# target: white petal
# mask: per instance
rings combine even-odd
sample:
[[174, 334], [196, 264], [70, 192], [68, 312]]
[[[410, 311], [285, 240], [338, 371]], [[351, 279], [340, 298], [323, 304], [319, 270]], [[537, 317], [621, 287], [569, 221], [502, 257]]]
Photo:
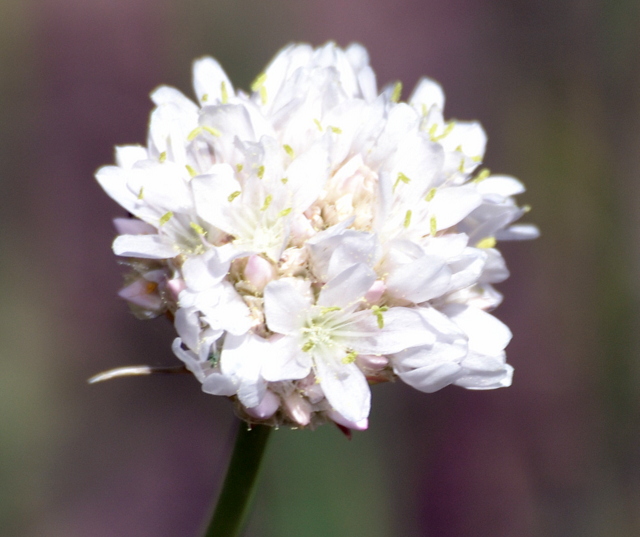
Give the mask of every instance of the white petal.
[[128, 257], [133, 257], [153, 259], [165, 259], [175, 257], [178, 253], [172, 244], [165, 242], [165, 239], [159, 235], [120, 235], [114, 241], [113, 246], [113, 250], [116, 255]]
[[477, 187], [479, 192], [484, 195], [489, 195], [496, 194], [502, 197], [507, 197], [516, 195], [524, 192], [525, 190], [524, 185], [514, 177], [503, 175], [493, 175], [477, 183]]
[[540, 230], [536, 226], [529, 224], [516, 224], [518, 225], [513, 225], [506, 229], [497, 232], [495, 236], [499, 240], [530, 240], [540, 237]]
[[129, 146], [116, 146], [115, 151], [116, 164], [120, 167], [129, 169], [137, 162], [149, 158], [148, 156], [147, 149], [138, 145], [133, 145]]
[[384, 324], [382, 329], [379, 328], [377, 316], [370, 311], [360, 312], [355, 325], [354, 333], [348, 340], [348, 345], [360, 354], [387, 354], [396, 353], [410, 347], [433, 344], [435, 340], [435, 336], [418, 312], [412, 309], [400, 307], [394, 307], [383, 313]]
[[468, 215], [482, 203], [482, 198], [473, 184], [464, 186], [439, 189], [432, 200], [430, 208], [432, 215], [436, 218], [437, 230], [446, 229], [456, 224]]
[[287, 186], [292, 189], [294, 196], [294, 209], [301, 212], [306, 210], [318, 197], [326, 182], [329, 171], [329, 164], [328, 153], [326, 149], [320, 145], [315, 145], [308, 151], [295, 158], [285, 172], [288, 179]]
[[239, 337], [227, 333], [220, 359], [220, 367], [223, 374], [236, 379], [236, 383], [239, 385], [237, 395], [243, 405], [250, 408], [258, 406], [266, 392], [266, 382], [260, 375], [262, 363], [269, 359], [270, 346], [267, 341], [250, 333]]
[[317, 356], [316, 361], [316, 375], [328, 401], [336, 411], [349, 421], [357, 423], [368, 417], [370, 408], [370, 390], [367, 382], [363, 374], [354, 363], [350, 364], [343, 364], [331, 357], [325, 357]]
[[204, 57], [194, 61], [193, 66], [193, 83], [196, 96], [202, 106], [213, 104], [222, 100], [222, 92], [223, 82], [228, 98], [235, 96], [233, 86], [230, 81], [225, 72], [217, 61], [210, 57]]
[[510, 386], [512, 382], [513, 368], [504, 362], [504, 352], [497, 356], [489, 356], [472, 353], [462, 363], [464, 370], [463, 376], [456, 380], [453, 384], [469, 389], [483, 390], [484, 389], [493, 389]]
[[421, 111], [422, 106], [424, 105], [427, 111], [433, 106], [441, 110], [444, 108], [445, 100], [444, 93], [440, 84], [429, 78], [423, 77], [418, 82], [409, 100], [409, 103]]
[[138, 202], [137, 198], [137, 194], [135, 194], [129, 189], [128, 184], [129, 175], [128, 171], [116, 166], [106, 166], [101, 168], [97, 171], [95, 176], [100, 185], [107, 194], [127, 211], [133, 213]]
[[419, 303], [442, 295], [449, 287], [451, 276], [451, 271], [441, 258], [426, 255], [414, 261], [397, 267], [391, 273], [386, 281], [387, 290], [393, 296], [411, 301], [415, 303]]
[[375, 272], [364, 264], [358, 264], [350, 267], [328, 282], [322, 289], [317, 301], [318, 305], [324, 307], [343, 307], [348, 306], [363, 298], [377, 278]]
[[476, 308], [471, 307], [459, 304], [449, 304], [440, 309], [442, 312], [449, 316], [451, 320], [461, 328], [468, 336], [470, 349], [480, 354], [492, 355], [496, 355], [502, 352], [509, 342], [512, 336], [508, 327], [492, 315]]
[[231, 396], [236, 394], [238, 387], [238, 381], [234, 378], [217, 372], [213, 372], [205, 378], [202, 384], [202, 390], [206, 393], [224, 396]]
[[311, 298], [309, 294], [308, 282], [293, 278], [285, 278], [268, 283], [264, 291], [264, 311], [267, 325], [271, 331], [283, 334], [293, 334], [301, 327], [306, 319], [307, 312], [311, 305]]
[[301, 379], [309, 375], [311, 368], [311, 355], [301, 350], [300, 341], [297, 337], [290, 336], [286, 336], [271, 342], [272, 350], [269, 354], [268, 358], [264, 360], [262, 367], [262, 374], [265, 379], [272, 382]]

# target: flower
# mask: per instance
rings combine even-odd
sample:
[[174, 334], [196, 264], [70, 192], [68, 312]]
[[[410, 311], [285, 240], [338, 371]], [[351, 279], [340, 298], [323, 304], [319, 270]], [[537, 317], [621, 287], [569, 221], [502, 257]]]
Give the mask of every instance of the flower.
[[370, 384], [399, 378], [420, 391], [432, 392], [452, 383], [473, 390], [509, 386], [512, 372], [503, 352], [512, 335], [507, 327], [489, 313], [502, 299], [492, 285], [509, 276], [496, 241], [537, 237], [534, 225], [511, 225], [527, 211], [512, 198], [525, 189], [519, 181], [481, 168], [487, 138], [479, 123], [444, 120], [444, 93], [437, 83], [423, 77], [406, 103], [400, 101], [402, 86], [396, 82], [379, 92], [366, 50], [358, 44], [342, 49], [331, 43], [315, 49], [308, 45], [291, 45], [282, 50], [253, 83], [250, 94], [236, 89], [213, 58], [198, 59], [193, 65], [195, 103], [174, 88], [160, 87], [150, 95], [156, 106], [151, 115], [147, 146], [116, 147], [116, 165], [101, 168], [95, 176], [106, 192], [133, 216], [116, 220], [115, 254], [126, 258], [134, 271], [119, 294], [144, 318], [168, 313], [178, 332], [172, 350], [201, 383], [204, 392], [233, 398], [239, 416], [250, 422], [312, 427], [329, 420], [351, 429], [366, 429], [370, 406]]

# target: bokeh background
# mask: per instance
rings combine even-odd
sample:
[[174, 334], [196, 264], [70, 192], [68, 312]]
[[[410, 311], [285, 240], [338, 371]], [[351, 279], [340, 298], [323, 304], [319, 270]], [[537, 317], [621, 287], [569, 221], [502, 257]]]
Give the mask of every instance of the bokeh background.
[[216, 56], [239, 87], [246, 87], [276, 51], [290, 41], [360, 43], [367, 47], [380, 84], [401, 79], [408, 91], [423, 73], [442, 82], [447, 95], [446, 116], [481, 120], [489, 136], [486, 166], [521, 178], [529, 188], [520, 201], [533, 205], [527, 219], [538, 224], [543, 236], [536, 242], [500, 245], [513, 274], [500, 288], [507, 298], [496, 314], [515, 332], [507, 354], [516, 371], [512, 388], [491, 392], [469, 392], [452, 387], [427, 396], [399, 383], [374, 387], [371, 428], [348, 441], [331, 425], [313, 432], [278, 430], [272, 437], [248, 537], [392, 536], [413, 537], [638, 536], [640, 529], [640, 4], [635, 0], [27, 0], [0, 0], [0, 534], [7, 537], [196, 537], [223, 475], [235, 426], [229, 402], [202, 394], [196, 381], [186, 376], [125, 379], [88, 387], [85, 379], [101, 370], [134, 363], [176, 364], [169, 347], [174, 332], [167, 321], [138, 322], [116, 295], [124, 271], [110, 251], [112, 217], [123, 214], [93, 181], [94, 170], [113, 161], [113, 145], [144, 142], [152, 88], [164, 82], [190, 92], [190, 61], [205, 54]]

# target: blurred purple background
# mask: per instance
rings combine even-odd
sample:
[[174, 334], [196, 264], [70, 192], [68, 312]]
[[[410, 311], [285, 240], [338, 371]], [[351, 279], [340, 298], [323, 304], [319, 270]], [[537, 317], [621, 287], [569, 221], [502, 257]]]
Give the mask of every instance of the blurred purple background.
[[512, 388], [491, 392], [470, 392], [451, 387], [429, 396], [399, 384], [374, 387], [371, 428], [348, 442], [330, 425], [313, 432], [280, 430], [273, 434], [255, 512], [247, 534], [251, 537], [389, 536], [418, 537], [636, 536], [640, 534], [640, 210], [640, 3], [629, 0], [538, 0], [378, 0], [4, 0], [0, 2], [0, 200], [0, 527], [4, 537], [197, 536], [225, 468], [235, 421], [228, 401], [202, 394], [196, 381], [186, 376], [125, 379], [88, 387], [86, 378], [103, 369], [135, 363], [176, 364], [169, 347], [174, 332], [168, 321], [139, 322], [116, 296], [124, 271], [110, 251], [112, 217], [123, 214], [92, 179], [97, 167], [112, 162], [114, 144], [144, 143], [152, 88], [164, 82], [190, 93], [190, 61], [205, 54], [218, 58], [238, 87], [246, 87], [278, 49], [291, 41], [361, 43], [367, 47], [380, 85], [400, 78], [408, 92], [422, 74], [442, 82], [447, 96], [446, 116], [480, 120], [490, 136], [486, 163], [493, 171], [516, 175], [529, 187], [520, 201], [534, 206], [527, 220], [539, 224], [543, 237], [532, 243], [500, 245], [513, 274], [500, 288], [507, 300], [496, 312], [515, 332], [507, 355], [517, 371]]

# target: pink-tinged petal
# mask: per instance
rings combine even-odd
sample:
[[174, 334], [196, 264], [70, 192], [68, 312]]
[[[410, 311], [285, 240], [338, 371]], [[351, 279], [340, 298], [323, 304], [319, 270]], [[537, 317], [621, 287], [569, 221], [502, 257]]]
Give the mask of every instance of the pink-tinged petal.
[[285, 278], [268, 283], [264, 291], [264, 308], [267, 325], [271, 331], [283, 334], [293, 334], [302, 326], [306, 319], [307, 313], [310, 308], [312, 298], [310, 294], [309, 282], [294, 278]]
[[324, 307], [343, 307], [348, 306], [359, 300], [361, 300], [376, 280], [376, 275], [374, 271], [361, 263], [350, 267], [328, 282], [322, 289], [318, 298], [317, 305]]
[[164, 308], [162, 299], [157, 291], [157, 284], [142, 278], [138, 278], [128, 285], [124, 287], [118, 292], [118, 296], [131, 303], [152, 311], [160, 311]]
[[262, 369], [262, 375], [268, 382], [275, 382], [285, 380], [293, 380], [302, 379], [308, 376], [311, 370], [312, 359], [309, 353], [302, 351], [300, 342], [298, 338], [286, 336], [275, 341], [271, 340], [269, 344], [273, 347], [267, 359], [263, 360]]
[[328, 401], [335, 410], [350, 422], [357, 423], [367, 418], [370, 410], [370, 390], [364, 375], [354, 363], [348, 364], [343, 364], [332, 356], [315, 356], [315, 363], [316, 375]]
[[371, 287], [364, 296], [365, 300], [371, 304], [374, 304], [378, 302], [386, 290], [386, 284], [381, 280], [376, 280]]
[[244, 273], [244, 277], [257, 291], [262, 291], [267, 284], [275, 278], [276, 274], [274, 265], [259, 255], [252, 255], [248, 258]]
[[193, 373], [196, 378], [202, 383], [206, 377], [206, 374], [210, 372], [211, 368], [209, 363], [200, 361], [195, 353], [189, 350], [182, 349], [182, 342], [180, 338], [175, 338], [172, 344], [172, 349], [175, 355], [184, 363], [186, 368]]
[[245, 409], [246, 413], [255, 418], [261, 420], [266, 420], [273, 416], [280, 406], [280, 398], [272, 392], [267, 390], [261, 402], [257, 406]]
[[303, 427], [307, 426], [311, 420], [311, 407], [308, 402], [297, 393], [293, 392], [284, 398], [284, 402], [283, 406], [285, 411], [290, 418], [300, 426]]
[[341, 425], [350, 429], [362, 431], [368, 429], [368, 418], [365, 418], [358, 422], [355, 422], [348, 420], [338, 412], [334, 410], [327, 411], [327, 417], [336, 423]]
[[412, 369], [405, 371], [398, 371], [396, 372], [402, 381], [411, 386], [425, 393], [432, 393], [439, 390], [452, 383], [460, 376], [462, 369], [458, 363], [446, 362], [442, 363], [431, 363], [420, 368]]
[[178, 253], [172, 244], [165, 242], [164, 238], [159, 235], [120, 235], [114, 241], [113, 246], [113, 250], [116, 255], [127, 257], [132, 257], [152, 259], [166, 259], [175, 257]]

